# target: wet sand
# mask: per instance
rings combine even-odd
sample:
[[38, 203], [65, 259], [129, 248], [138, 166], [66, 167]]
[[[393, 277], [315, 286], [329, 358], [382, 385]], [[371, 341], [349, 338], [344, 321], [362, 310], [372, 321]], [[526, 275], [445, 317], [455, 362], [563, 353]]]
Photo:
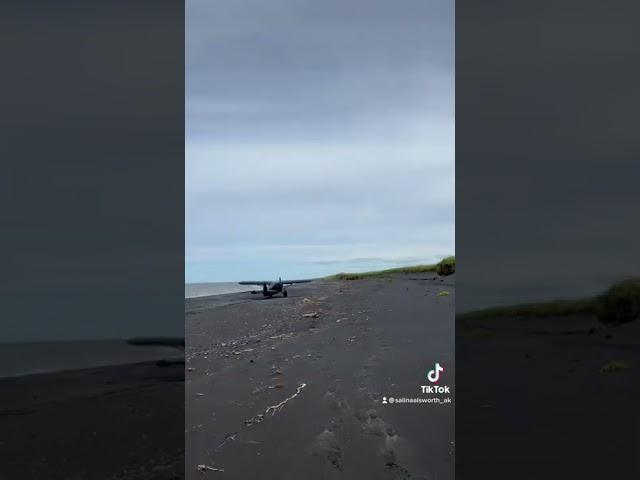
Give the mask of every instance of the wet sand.
[[[431, 274], [409, 274], [389, 278], [341, 282], [321, 282], [291, 287], [288, 298], [276, 297], [268, 299], [246, 293], [194, 299], [186, 302], [186, 478], [264, 479], [384, 479], [407, 478], [452, 479], [454, 474], [454, 390], [451, 395], [453, 405], [422, 404], [382, 405], [382, 397], [430, 397], [421, 393], [420, 386], [426, 384], [425, 373], [438, 362], [446, 367], [444, 382], [453, 387], [455, 285], [453, 276], [442, 279]], [[198, 464], [225, 471], [199, 473]], [[445, 289], [449, 296], [436, 296]], [[270, 406], [281, 405], [274, 413]]]
[[184, 426], [183, 422], [184, 402], [184, 364], [172, 364], [161, 368], [154, 361], [133, 364], [0, 379], [0, 432], [0, 479], [149, 479], [166, 480], [183, 478], [184, 466]]

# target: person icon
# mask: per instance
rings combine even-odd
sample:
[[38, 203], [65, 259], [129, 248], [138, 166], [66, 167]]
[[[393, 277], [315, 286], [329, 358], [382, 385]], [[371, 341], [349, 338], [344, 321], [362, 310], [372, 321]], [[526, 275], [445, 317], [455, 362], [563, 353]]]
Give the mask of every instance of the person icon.
[[388, 403], [387, 401], [387, 397], [383, 397], [382, 404], [386, 404]]

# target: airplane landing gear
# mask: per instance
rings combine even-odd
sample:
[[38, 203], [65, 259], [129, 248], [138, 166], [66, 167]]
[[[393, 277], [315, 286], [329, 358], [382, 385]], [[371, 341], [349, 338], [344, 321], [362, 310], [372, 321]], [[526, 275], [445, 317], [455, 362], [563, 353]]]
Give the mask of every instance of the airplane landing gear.
[[287, 298], [286, 297], [288, 296], [288, 292], [285, 290], [283, 290], [283, 297]]

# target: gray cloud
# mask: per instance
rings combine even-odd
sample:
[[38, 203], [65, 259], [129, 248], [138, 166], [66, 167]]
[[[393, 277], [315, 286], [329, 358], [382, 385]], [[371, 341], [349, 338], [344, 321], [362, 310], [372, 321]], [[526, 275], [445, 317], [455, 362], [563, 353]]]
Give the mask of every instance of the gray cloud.
[[[367, 2], [234, 1], [213, 3], [199, 0], [187, 2], [186, 96], [186, 238], [187, 280], [219, 280], [246, 275], [245, 267], [229, 268], [228, 256], [247, 248], [244, 259], [267, 258], [274, 266], [294, 261], [308, 262], [308, 273], [313, 275], [315, 262], [340, 262], [355, 258], [406, 258], [429, 261], [454, 250], [454, 52], [453, 5], [435, 1]], [[217, 278], [209, 278], [217, 262], [225, 264]]]
[[637, 65], [638, 43], [628, 40], [636, 35], [637, 26], [634, 18], [617, 9], [603, 10], [601, 2], [582, 2], [579, 14], [568, 8], [541, 9], [535, 4], [526, 5], [504, 2], [499, 5], [469, 4], [457, 19], [460, 33], [457, 45], [459, 95], [457, 99], [457, 188], [459, 265], [464, 266], [457, 277], [458, 293], [457, 311], [502, 304], [587, 296], [599, 293], [616, 281], [640, 274], [637, 257], [639, 150], [636, 128], [639, 99], [637, 92], [638, 73], [629, 66]]

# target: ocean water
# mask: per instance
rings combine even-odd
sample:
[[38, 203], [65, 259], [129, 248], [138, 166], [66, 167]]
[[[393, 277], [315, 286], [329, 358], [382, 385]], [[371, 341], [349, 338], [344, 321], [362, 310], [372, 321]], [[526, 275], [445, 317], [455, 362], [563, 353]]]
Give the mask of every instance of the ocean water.
[[180, 357], [184, 353], [179, 349], [166, 346], [136, 346], [127, 344], [125, 340], [97, 340], [93, 341], [67, 341], [0, 344], [0, 378], [69, 370], [74, 370], [159, 360]]
[[238, 285], [238, 283], [232, 282], [216, 282], [214, 283], [191, 283], [185, 284], [185, 298], [190, 298], [225, 294], [232, 293], [247, 292], [256, 289], [260, 289], [260, 287], [243, 285]]

